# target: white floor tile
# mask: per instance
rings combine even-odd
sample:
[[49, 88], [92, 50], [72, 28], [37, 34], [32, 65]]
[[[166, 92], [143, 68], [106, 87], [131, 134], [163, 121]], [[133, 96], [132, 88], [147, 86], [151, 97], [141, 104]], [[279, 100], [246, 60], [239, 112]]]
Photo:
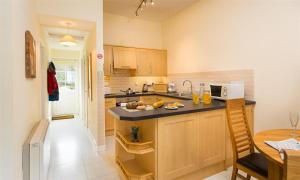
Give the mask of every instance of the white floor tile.
[[114, 137], [107, 137], [106, 142], [106, 149], [101, 152], [97, 152], [89, 138], [85, 129], [81, 124], [79, 120], [67, 120], [65, 121], [56, 121], [51, 123], [50, 130], [51, 146], [52, 144], [50, 166], [49, 171], [48, 180], [85, 180], [89, 179], [110, 180], [120, 180], [117, 172], [116, 165], [114, 159]]
[[[106, 146], [105, 151], [97, 152], [89, 138], [85, 129], [79, 120], [67, 120], [65, 121], [56, 121], [50, 124], [51, 152], [51, 156], [48, 180], [120, 180], [114, 158], [114, 152], [115, 144], [114, 137], [112, 136], [106, 138]], [[231, 179], [231, 168], [206, 179], [208, 180], [224, 180]]]

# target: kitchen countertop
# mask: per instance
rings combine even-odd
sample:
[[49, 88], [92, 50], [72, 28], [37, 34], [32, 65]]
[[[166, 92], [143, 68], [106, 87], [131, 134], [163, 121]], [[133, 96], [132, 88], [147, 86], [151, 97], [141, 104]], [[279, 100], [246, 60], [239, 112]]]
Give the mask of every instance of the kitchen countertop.
[[[192, 101], [193, 100], [185, 100], [180, 102], [185, 105], [185, 106], [176, 110], [168, 110], [163, 107], [159, 108], [160, 109], [148, 110], [150, 111], [145, 110], [134, 112], [129, 112], [125, 110], [121, 107], [118, 107], [110, 108], [109, 111], [111, 113], [116, 117], [121, 120], [132, 121], [136, 121], [149, 119], [158, 118], [177, 115], [192, 113], [208, 111], [227, 108], [226, 107], [226, 105], [224, 101], [218, 100], [213, 100], [211, 105], [205, 105], [201, 103], [198, 105], [194, 105]], [[253, 105], [257, 103], [254, 101], [250, 101], [246, 100], [246, 105]], [[153, 95], [161, 95], [156, 93], [154, 94], [150, 94]], [[175, 96], [170, 96], [168, 97], [172, 97], [176, 98]]]

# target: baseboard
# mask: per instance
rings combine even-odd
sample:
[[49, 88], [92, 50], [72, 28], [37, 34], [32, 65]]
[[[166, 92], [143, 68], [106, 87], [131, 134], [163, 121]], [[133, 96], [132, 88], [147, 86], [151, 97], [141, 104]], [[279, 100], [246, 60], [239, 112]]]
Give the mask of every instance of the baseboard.
[[91, 129], [85, 128], [87, 129], [87, 133], [92, 144], [93, 144], [94, 148], [97, 152], [105, 151], [106, 147], [107, 146], [103, 145], [98, 146], [96, 141], [93, 135], [90, 130]]

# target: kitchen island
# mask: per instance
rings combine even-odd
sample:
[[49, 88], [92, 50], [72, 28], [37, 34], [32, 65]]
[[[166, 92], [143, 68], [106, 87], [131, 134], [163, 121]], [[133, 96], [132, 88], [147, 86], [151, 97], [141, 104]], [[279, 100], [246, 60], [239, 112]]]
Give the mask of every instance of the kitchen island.
[[[192, 180], [204, 178], [222, 171], [232, 164], [232, 155], [231, 144], [226, 119], [225, 102], [216, 100], [213, 100], [211, 105], [194, 105], [191, 100], [187, 100], [179, 99], [185, 106], [176, 110], [167, 110], [163, 108], [147, 111], [128, 111], [121, 107], [115, 107], [108, 110], [115, 118], [115, 130], [114, 132], [116, 140], [116, 161], [119, 167], [121, 176], [125, 179], [132, 179], [146, 180], [150, 179], [161, 180], [179, 179], [186, 180], [190, 179]], [[254, 101], [247, 101], [246, 111], [249, 123], [251, 129], [253, 129], [253, 114], [255, 103]], [[139, 142], [132, 142], [131, 131], [131, 127], [139, 127]]]

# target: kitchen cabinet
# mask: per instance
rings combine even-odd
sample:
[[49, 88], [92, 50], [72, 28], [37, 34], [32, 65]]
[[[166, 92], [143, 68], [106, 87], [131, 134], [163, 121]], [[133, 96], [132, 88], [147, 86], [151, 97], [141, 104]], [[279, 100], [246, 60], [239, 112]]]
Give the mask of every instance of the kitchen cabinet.
[[157, 50], [141, 49], [137, 49], [137, 68], [136, 75], [139, 76], [166, 76], [167, 74], [167, 52], [164, 50]]
[[136, 50], [135, 48], [121, 47], [113, 47], [113, 67], [117, 69], [135, 69], [137, 68], [136, 57]]
[[113, 47], [111, 46], [104, 46], [104, 74], [105, 76], [109, 76], [113, 74], [113, 66], [112, 68], [113, 62]]
[[115, 70], [137, 70], [132, 73], [138, 76], [167, 76], [167, 50], [144, 49], [140, 48], [122, 47], [117, 46], [105, 45], [104, 48], [105, 55], [104, 60], [104, 76], [108, 76], [112, 75], [118, 71]]
[[[179, 180], [194, 179], [203, 179], [223, 170], [232, 164], [232, 154], [230, 138], [227, 129], [226, 109], [218, 109], [209, 111], [178, 115], [135, 121], [128, 121], [120, 120], [116, 115], [116, 150], [117, 164], [122, 170], [121, 175], [136, 177], [143, 179], [165, 180], [170, 180], [175, 179]], [[126, 140], [126, 136], [130, 138], [130, 127], [135, 126], [139, 126], [142, 139], [138, 142], [130, 142]], [[253, 119], [254, 105], [246, 105], [246, 113], [252, 133], [253, 131]], [[161, 97], [158, 95], [156, 96], [143, 96], [154, 99]]]
[[109, 108], [115, 107], [116, 103], [116, 102], [115, 98], [108, 98], [106, 99], [105, 100], [105, 132], [106, 136], [113, 135], [114, 127], [114, 122], [115, 120], [113, 116], [108, 112]]
[[225, 159], [225, 140], [224, 136], [225, 132], [225, 128], [226, 114], [224, 110], [217, 110], [215, 111], [211, 111], [207, 112], [199, 113], [199, 135], [198, 133], [199, 141], [199, 163], [201, 168], [207, 167], [211, 165], [215, 164], [219, 162], [223, 162]]
[[143, 49], [137, 49], [136, 53], [137, 57], [137, 66], [136, 75], [139, 76], [150, 76], [152, 73], [152, 61], [149, 55], [149, 50]]
[[167, 76], [167, 55], [166, 51], [160, 50], [155, 50], [151, 52], [150, 56], [152, 60], [152, 75], [155, 76]]
[[198, 169], [198, 161], [197, 142], [199, 137], [198, 134], [198, 113], [191, 114], [161, 118], [158, 121], [158, 179], [166, 180], [170, 179], [174, 179], [181, 176], [189, 173]]

